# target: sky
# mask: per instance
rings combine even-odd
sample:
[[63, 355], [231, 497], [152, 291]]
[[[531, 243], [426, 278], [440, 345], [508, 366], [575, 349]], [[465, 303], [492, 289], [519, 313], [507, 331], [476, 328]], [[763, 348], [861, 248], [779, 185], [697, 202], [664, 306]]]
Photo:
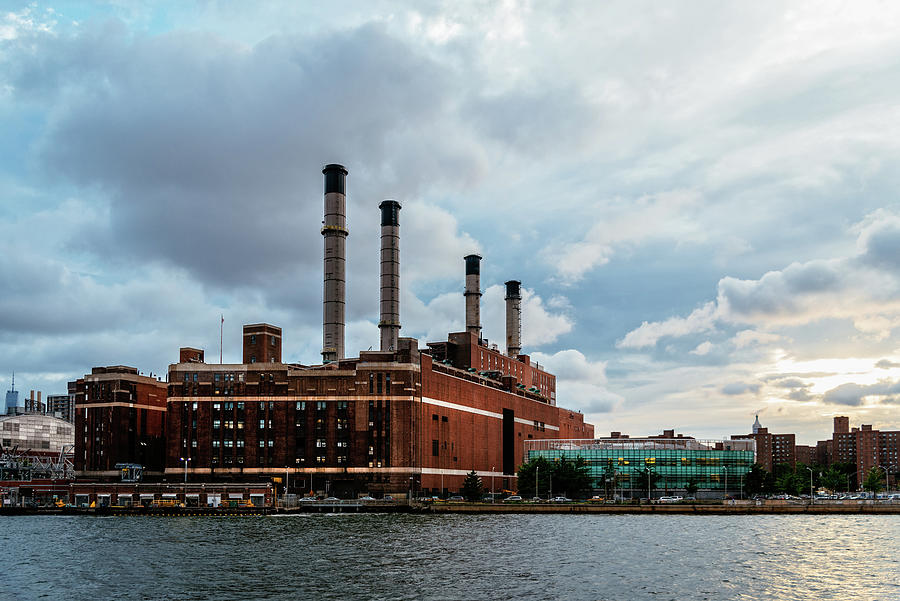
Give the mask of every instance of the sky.
[[0, 2], [0, 386], [7, 390], [14, 370], [18, 389], [64, 394], [67, 383], [99, 365], [125, 364], [163, 377], [182, 345], [205, 348], [208, 361], [218, 360], [220, 316], [224, 316], [224, 362], [239, 362], [241, 324], [267, 322], [284, 328], [284, 361], [320, 362], [322, 306], [322, 165], [339, 162], [348, 168], [347, 355], [378, 346], [379, 203], [386, 198], [401, 201], [401, 335], [434, 342], [464, 328], [464, 254], [482, 254], [482, 334], [502, 347], [505, 335], [503, 282], [523, 281], [523, 350], [558, 376], [558, 404], [582, 411], [600, 436], [615, 430], [643, 436], [669, 429], [706, 439], [750, 432], [755, 414], [771, 432], [796, 433], [799, 445], [829, 438], [835, 414], [882, 429], [900, 429], [900, 85], [900, 5], [888, 2], [442, 2], [347, 1], [331, 3], [206, 1]]

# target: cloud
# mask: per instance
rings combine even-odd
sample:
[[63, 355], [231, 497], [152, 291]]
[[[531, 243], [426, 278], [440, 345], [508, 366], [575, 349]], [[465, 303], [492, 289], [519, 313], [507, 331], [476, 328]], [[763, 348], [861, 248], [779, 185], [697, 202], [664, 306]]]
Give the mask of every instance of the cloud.
[[868, 385], [862, 385], [855, 383], [846, 383], [827, 391], [822, 397], [824, 403], [852, 406], [859, 406], [864, 404], [867, 399], [884, 403], [893, 404], [900, 402], [896, 397], [892, 399], [890, 395], [894, 395], [900, 392], [900, 381], [883, 380], [874, 384]]
[[[900, 290], [900, 275], [884, 269], [886, 264], [870, 242], [874, 237], [881, 240], [878, 249], [891, 244], [886, 240], [891, 236], [897, 236], [900, 245], [900, 228], [883, 228], [884, 220], [900, 222], [900, 220], [879, 210], [875, 220], [871, 215], [859, 229], [858, 242], [859, 254], [833, 259], [792, 263], [782, 270], [769, 271], [757, 280], [726, 277], [719, 280], [717, 298], [696, 309], [687, 318], [673, 317], [661, 322], [645, 322], [630, 332], [617, 344], [617, 348], [638, 349], [655, 345], [662, 337], [678, 337], [713, 330], [717, 323], [735, 326], [756, 325], [768, 327], [806, 325], [825, 319], [850, 319], [856, 329], [877, 339], [887, 338], [893, 328], [900, 324], [900, 303], [892, 295]], [[751, 343], [774, 343], [780, 334], [744, 330], [734, 336], [735, 348], [742, 348]]]
[[617, 348], [632, 349], [638, 349], [656, 345], [661, 338], [668, 337], [680, 337], [690, 334], [708, 332], [714, 330], [718, 310], [715, 303], [709, 302], [695, 310], [686, 318], [673, 317], [661, 322], [643, 322], [641, 326], [627, 333], [625, 337], [616, 343]]
[[601, 210], [595, 211], [598, 222], [592, 226], [580, 240], [548, 246], [544, 254], [545, 260], [556, 268], [562, 283], [572, 284], [582, 279], [590, 270], [608, 263], [617, 248], [661, 238], [677, 239], [681, 242], [701, 239], [705, 236], [689, 216], [700, 204], [700, 198], [695, 192], [687, 190], [675, 190], [651, 196], [646, 196], [633, 200], [616, 199], [603, 203]]
[[601, 361], [589, 361], [579, 350], [567, 349], [551, 354], [536, 352], [531, 354], [532, 359], [538, 362], [546, 369], [557, 375], [557, 404], [563, 407], [577, 409], [587, 414], [609, 413], [621, 405], [623, 398], [607, 389], [606, 363]]
[[900, 363], [896, 362], [886, 359], [880, 359], [874, 366], [881, 369], [889, 369], [896, 368], [900, 367]]
[[731, 382], [733, 383], [726, 384], [722, 389], [722, 393], [730, 396], [741, 395], [750, 392], [755, 394], [760, 390], [761, 386], [757, 383]]
[[713, 348], [713, 344], [709, 341], [705, 341], [700, 343], [697, 347], [690, 352], [690, 354], [701, 356], [707, 355]]
[[781, 339], [780, 335], [753, 330], [742, 330], [735, 334], [731, 341], [736, 349], [741, 349], [758, 345], [764, 345], [775, 342]]

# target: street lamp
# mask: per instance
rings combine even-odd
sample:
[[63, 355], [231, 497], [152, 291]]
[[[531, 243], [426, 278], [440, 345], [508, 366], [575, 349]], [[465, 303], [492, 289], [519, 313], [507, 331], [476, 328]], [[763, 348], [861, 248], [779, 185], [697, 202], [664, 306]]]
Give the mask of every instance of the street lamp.
[[651, 482], [650, 480], [651, 476], [651, 471], [650, 466], [646, 468], [647, 473], [648, 495], [648, 503], [652, 503]]
[[184, 480], [185, 486], [187, 483], [188, 467], [188, 463], [191, 459], [190, 457], [186, 458], [181, 456], [180, 460], [184, 463]]
[[187, 506], [186, 490], [188, 470], [188, 464], [191, 459], [190, 457], [185, 458], [184, 456], [179, 459], [184, 463], [184, 506]]
[[814, 503], [813, 481], [813, 469], [807, 466], [806, 468], [810, 473], [810, 504]]
[[722, 469], [724, 473], [724, 480], [723, 497], [723, 501], [727, 495], [727, 466], [722, 466]]
[[539, 499], [538, 477], [540, 465], [536, 465], [535, 468], [535, 497]]
[[491, 502], [494, 503], [494, 474], [495, 466], [491, 466]]

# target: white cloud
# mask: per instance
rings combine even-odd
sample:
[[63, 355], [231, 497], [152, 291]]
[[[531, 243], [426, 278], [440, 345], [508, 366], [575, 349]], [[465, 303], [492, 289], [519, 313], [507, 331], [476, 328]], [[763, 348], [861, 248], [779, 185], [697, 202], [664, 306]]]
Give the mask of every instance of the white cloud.
[[535, 352], [531, 354], [532, 359], [557, 376], [557, 404], [563, 407], [580, 410], [587, 414], [599, 414], [611, 412], [621, 405], [623, 398], [607, 389], [606, 362], [588, 360], [580, 351], [569, 349], [550, 354]]
[[705, 341], [700, 343], [697, 347], [690, 352], [690, 354], [701, 356], [707, 355], [713, 348], [713, 344], [709, 341]]
[[678, 337], [690, 334], [708, 332], [715, 329], [715, 322], [718, 317], [718, 310], [715, 303], [710, 302], [693, 311], [687, 318], [673, 317], [661, 322], [644, 322], [638, 328], [627, 333], [625, 337], [616, 343], [617, 348], [632, 349], [639, 349], [655, 345], [662, 337]]

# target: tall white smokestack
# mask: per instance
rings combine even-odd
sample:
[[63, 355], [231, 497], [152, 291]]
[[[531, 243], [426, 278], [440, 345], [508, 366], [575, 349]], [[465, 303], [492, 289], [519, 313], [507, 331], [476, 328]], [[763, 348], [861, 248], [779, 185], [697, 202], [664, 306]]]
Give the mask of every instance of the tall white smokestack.
[[521, 282], [516, 280], [506, 281], [506, 331], [507, 355], [515, 358], [521, 353], [521, 295], [520, 290]]
[[399, 265], [399, 212], [401, 205], [396, 200], [384, 200], [379, 206], [381, 213], [381, 279], [380, 302], [380, 351], [397, 351], [399, 333], [401, 328], [399, 310], [399, 280], [400, 276]]
[[466, 285], [464, 294], [466, 301], [466, 331], [474, 334], [480, 339], [481, 328], [480, 319], [480, 299], [481, 295], [480, 286], [480, 263], [482, 256], [475, 254], [464, 256], [466, 267]]
[[324, 224], [321, 231], [324, 238], [324, 284], [323, 307], [323, 342], [322, 357], [325, 362], [338, 360], [344, 358], [345, 312], [345, 286], [346, 238], [349, 233], [346, 226], [346, 201], [345, 190], [347, 169], [337, 163], [324, 166]]

